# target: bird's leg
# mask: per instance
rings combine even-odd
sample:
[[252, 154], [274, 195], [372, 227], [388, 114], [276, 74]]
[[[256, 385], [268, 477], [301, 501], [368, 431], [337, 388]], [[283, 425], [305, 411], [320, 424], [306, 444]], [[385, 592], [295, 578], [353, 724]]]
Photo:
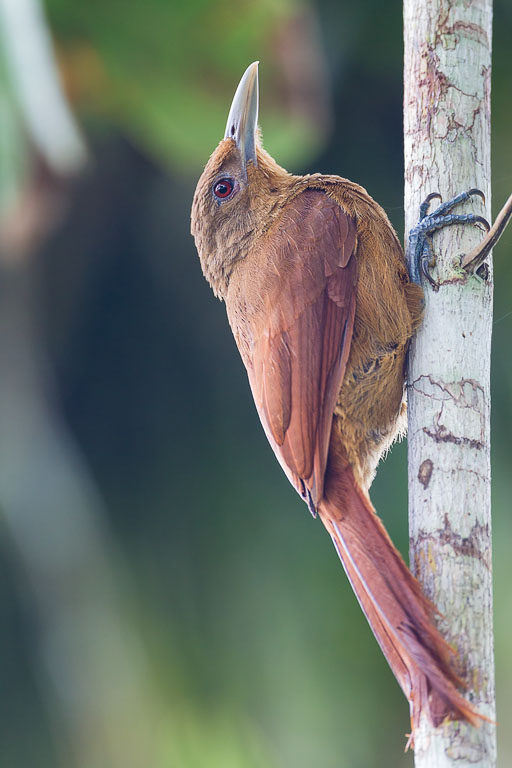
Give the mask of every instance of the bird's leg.
[[441, 199], [439, 193], [431, 193], [420, 206], [420, 219], [418, 223], [409, 233], [410, 267], [410, 277], [413, 282], [420, 284], [422, 273], [428, 280], [434, 289], [438, 289], [438, 284], [434, 281], [429, 272], [429, 268], [433, 266], [435, 261], [429, 241], [432, 234], [443, 227], [453, 224], [462, 224], [469, 223], [484, 226], [488, 232], [491, 226], [483, 217], [473, 214], [454, 214], [449, 212], [457, 205], [469, 199], [474, 195], [478, 195], [485, 201], [484, 193], [477, 189], [470, 189], [468, 192], [463, 192], [438, 206], [433, 212], [428, 213], [430, 201], [436, 197]]

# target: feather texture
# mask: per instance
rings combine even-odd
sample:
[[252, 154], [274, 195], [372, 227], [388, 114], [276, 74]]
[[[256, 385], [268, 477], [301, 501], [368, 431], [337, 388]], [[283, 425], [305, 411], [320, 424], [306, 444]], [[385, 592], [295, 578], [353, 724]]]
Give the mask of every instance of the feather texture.
[[[252, 392], [268, 437], [279, 459], [286, 467], [297, 488], [303, 482], [316, 505], [321, 498], [333, 413], [348, 357], [355, 312], [355, 285], [356, 265], [353, 256], [356, 240], [354, 224], [335, 202], [319, 191], [307, 190], [295, 198], [260, 244], [263, 268], [240, 285], [235, 274], [232, 284], [244, 298], [244, 312], [234, 312], [232, 325], [235, 337], [251, 338], [250, 348], [245, 360]], [[229, 313], [233, 302], [228, 301]]]
[[[451, 665], [451, 651], [434, 624], [434, 610], [393, 545], [366, 495], [379, 458], [401, 431], [405, 414], [404, 369], [409, 340], [421, 321], [423, 295], [420, 287], [410, 283], [401, 246], [384, 211], [359, 185], [336, 176], [291, 176], [257, 145], [257, 165], [242, 166], [236, 143], [228, 138], [214, 151], [197, 187], [192, 214], [192, 228], [204, 273], [218, 296], [225, 300], [230, 324], [248, 374], [252, 393], [265, 433], [287, 477], [321, 519], [334, 542], [351, 583], [378, 642], [409, 701], [414, 728], [424, 712], [436, 726], [446, 717], [478, 723], [479, 717], [457, 689], [461, 684]], [[225, 174], [232, 178], [236, 193], [222, 205], [212, 197], [212, 184]]]

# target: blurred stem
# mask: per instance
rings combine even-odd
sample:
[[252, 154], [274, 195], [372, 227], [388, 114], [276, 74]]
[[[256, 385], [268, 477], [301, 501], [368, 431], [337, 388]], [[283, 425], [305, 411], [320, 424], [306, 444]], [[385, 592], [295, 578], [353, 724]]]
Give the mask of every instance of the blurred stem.
[[2, 212], [17, 195], [25, 168], [24, 160], [25, 138], [20, 128], [14, 106], [13, 97], [8, 79], [4, 58], [0, 46], [0, 221], [2, 216]]
[[0, 305], [0, 481], [0, 510], [23, 574], [21, 582], [29, 587], [36, 631], [35, 651], [36, 675], [49, 714], [62, 764], [68, 768], [124, 768], [128, 766], [156, 765], [150, 730], [155, 707], [148, 689], [147, 664], [134, 627], [127, 618], [118, 578], [123, 574], [120, 556], [103, 521], [104, 513], [100, 499], [83, 460], [56, 406], [35, 318], [30, 270], [17, 265], [1, 268], [2, 298]]
[[6, 65], [0, 75], [0, 283], [0, 510], [29, 590], [35, 617], [37, 674], [54, 729], [60, 764], [69, 768], [121, 768], [157, 765], [151, 731], [156, 707], [149, 686], [146, 659], [122, 601], [120, 557], [105, 525], [102, 503], [82, 457], [58, 410], [39, 320], [33, 261], [44, 238], [58, 222], [61, 209], [51, 203], [64, 197], [63, 176], [72, 174], [82, 166], [87, 152], [60, 89], [42, 9], [34, 0], [0, 0], [0, 9]]
[[38, 0], [0, 0], [0, 25], [7, 66], [13, 86], [13, 90], [21, 111], [25, 129], [47, 165], [55, 173], [63, 176], [78, 172], [87, 158], [87, 150], [77, 124], [67, 102], [61, 86], [49, 30], [45, 20], [42, 5]]

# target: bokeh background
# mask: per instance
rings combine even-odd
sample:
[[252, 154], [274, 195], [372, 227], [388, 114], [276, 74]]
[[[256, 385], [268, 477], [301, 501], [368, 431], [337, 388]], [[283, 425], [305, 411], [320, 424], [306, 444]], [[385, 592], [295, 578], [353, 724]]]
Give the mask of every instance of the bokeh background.
[[[403, 232], [402, 77], [401, 3], [341, 0], [147, 0], [143, 3], [1, 0], [0, 62], [0, 761], [7, 768], [276, 768], [412, 766], [412, 754], [403, 755], [409, 709], [367, 626], [325, 532], [288, 485], [264, 438], [223, 309], [203, 280], [189, 230], [189, 210], [197, 176], [222, 134], [234, 89], [247, 64], [260, 59], [260, 119], [267, 149], [289, 170], [334, 172], [360, 182], [385, 207], [399, 233]], [[511, 515], [512, 407], [512, 231], [495, 248], [496, 290], [493, 360], [493, 462], [495, 615], [500, 764], [512, 763], [512, 519]], [[493, 103], [493, 208], [496, 213], [512, 189], [511, 3], [495, 0]], [[395, 542], [407, 553], [406, 450], [401, 443], [382, 464], [371, 495]], [[49, 32], [66, 98], [61, 102], [44, 34]]]

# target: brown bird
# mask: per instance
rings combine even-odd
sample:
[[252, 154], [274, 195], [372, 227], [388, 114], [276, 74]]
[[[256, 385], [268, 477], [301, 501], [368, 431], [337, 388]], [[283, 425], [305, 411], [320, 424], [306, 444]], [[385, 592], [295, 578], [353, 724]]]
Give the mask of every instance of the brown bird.
[[278, 165], [262, 147], [258, 129], [257, 62], [247, 69], [235, 94], [224, 137], [211, 156], [198, 183], [192, 207], [192, 230], [205, 277], [218, 297], [226, 303], [228, 318], [247, 372], [256, 407], [268, 439], [286, 475], [331, 536], [353, 588], [379, 644], [410, 703], [412, 723], [416, 728], [423, 713], [437, 726], [447, 717], [477, 723], [479, 717], [459, 692], [460, 681], [450, 665], [452, 651], [433, 624], [434, 606], [428, 601], [392, 543], [367, 495], [379, 458], [405, 429], [405, 359], [410, 338], [422, 320], [423, 290], [409, 278], [402, 248], [384, 210], [357, 184], [334, 175], [293, 176]]

